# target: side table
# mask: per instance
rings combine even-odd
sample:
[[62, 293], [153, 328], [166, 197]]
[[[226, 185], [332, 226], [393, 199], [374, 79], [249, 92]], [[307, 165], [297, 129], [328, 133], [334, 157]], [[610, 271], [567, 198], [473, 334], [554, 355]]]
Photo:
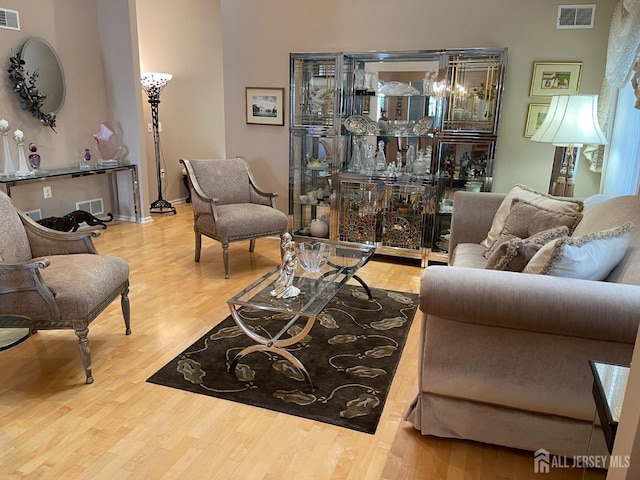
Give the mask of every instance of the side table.
[[613, 453], [612, 452], [621, 411], [630, 368], [627, 366], [612, 364], [590, 360], [589, 362], [594, 379], [593, 390], [593, 395], [599, 420], [601, 424], [609, 454]]
[[31, 320], [27, 317], [18, 315], [6, 314], [0, 314], [0, 351], [5, 350], [19, 344], [28, 338], [31, 334], [33, 330], [33, 326]]

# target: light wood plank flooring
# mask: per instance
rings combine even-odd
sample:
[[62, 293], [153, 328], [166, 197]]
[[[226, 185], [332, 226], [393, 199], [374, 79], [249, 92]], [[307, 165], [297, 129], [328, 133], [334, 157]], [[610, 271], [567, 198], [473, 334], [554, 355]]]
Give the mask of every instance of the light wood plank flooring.
[[[470, 442], [422, 436], [401, 419], [417, 388], [417, 350], [420, 322], [415, 320], [376, 435], [370, 435], [266, 410], [146, 383], [145, 379], [229, 314], [225, 300], [279, 262], [278, 239], [258, 239], [254, 254], [248, 254], [248, 241], [231, 245], [231, 279], [224, 280], [220, 245], [204, 238], [201, 263], [193, 262], [194, 245], [190, 205], [178, 204], [178, 215], [156, 215], [149, 224], [116, 223], [109, 226], [95, 242], [99, 252], [124, 257], [131, 265], [131, 292], [132, 336], [125, 336], [119, 302], [115, 302], [91, 325], [90, 338], [95, 384], [85, 385], [76, 336], [72, 331], [41, 331], [17, 347], [0, 353], [0, 478], [27, 479], [461, 479], [469, 480], [580, 479], [582, 471], [556, 471], [546, 475], [533, 475], [533, 454]], [[361, 277], [372, 286], [418, 293], [420, 267], [375, 260], [360, 270]]]

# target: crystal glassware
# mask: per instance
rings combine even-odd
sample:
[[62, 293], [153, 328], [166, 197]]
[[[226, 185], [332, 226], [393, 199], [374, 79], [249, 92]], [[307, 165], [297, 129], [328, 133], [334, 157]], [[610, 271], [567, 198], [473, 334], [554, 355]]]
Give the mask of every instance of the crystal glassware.
[[27, 162], [26, 157], [24, 151], [24, 140], [25, 140], [23, 132], [20, 130], [15, 130], [13, 136], [15, 141], [17, 142], [18, 148], [19, 167], [15, 174], [16, 176], [21, 177], [32, 175], [35, 173], [30, 167]]
[[15, 174], [15, 167], [12, 160], [8, 140], [8, 136], [10, 128], [9, 123], [4, 119], [0, 119], [0, 134], [2, 137], [4, 153], [4, 169], [0, 176], [7, 176]]
[[297, 258], [299, 263], [306, 272], [319, 272], [328, 261], [331, 251], [331, 245], [320, 242], [306, 242], [304, 243], [300, 243], [297, 247]]

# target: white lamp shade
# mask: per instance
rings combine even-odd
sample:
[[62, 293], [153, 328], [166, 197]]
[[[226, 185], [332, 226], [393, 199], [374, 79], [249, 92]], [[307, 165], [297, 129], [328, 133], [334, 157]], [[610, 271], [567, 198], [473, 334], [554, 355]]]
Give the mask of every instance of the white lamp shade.
[[585, 144], [602, 145], [607, 144], [606, 138], [600, 127], [597, 116], [598, 95], [559, 95], [552, 97], [548, 112], [543, 123], [530, 140], [534, 141], [548, 143], [558, 146], [566, 146], [570, 145], [581, 146]]
[[172, 78], [172, 74], [165, 73], [145, 72], [141, 74], [141, 81], [143, 88], [147, 89], [155, 87], [155, 88], [164, 87]]

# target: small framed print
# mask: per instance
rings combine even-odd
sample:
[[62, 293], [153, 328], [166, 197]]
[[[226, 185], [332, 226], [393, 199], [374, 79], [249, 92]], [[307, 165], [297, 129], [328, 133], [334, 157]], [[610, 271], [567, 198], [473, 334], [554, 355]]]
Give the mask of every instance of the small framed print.
[[578, 92], [581, 78], [582, 63], [577, 62], [567, 63], [540, 62], [534, 64], [530, 93], [530, 97], [550, 97], [555, 95], [570, 94], [574, 94]]
[[271, 125], [284, 126], [284, 88], [269, 88], [245, 87], [246, 105], [246, 124]]
[[524, 136], [530, 139], [534, 134], [541, 126], [548, 112], [549, 108], [549, 104], [529, 104], [528, 112], [526, 122]]

